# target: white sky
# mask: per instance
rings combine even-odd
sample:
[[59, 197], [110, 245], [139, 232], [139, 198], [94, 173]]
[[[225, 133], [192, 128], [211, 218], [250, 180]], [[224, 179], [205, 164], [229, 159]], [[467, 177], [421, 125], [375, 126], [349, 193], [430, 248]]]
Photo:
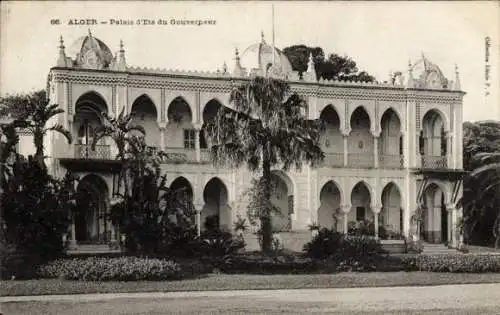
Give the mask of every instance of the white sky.
[[[480, 2], [275, 2], [275, 43], [279, 49], [296, 43], [322, 47], [326, 53], [334, 52], [348, 55], [357, 61], [359, 68], [368, 71], [380, 81], [387, 80], [389, 71], [406, 71], [409, 58], [415, 62], [423, 51], [430, 60], [439, 65], [447, 78], [454, 81], [454, 63], [458, 64], [461, 78], [462, 89], [468, 93], [464, 100], [464, 120], [500, 119], [499, 80], [500, 6], [498, 1]], [[44, 88], [49, 68], [55, 65], [58, 54], [59, 36], [63, 35], [67, 49], [79, 37], [87, 34], [89, 26], [67, 25], [69, 19], [94, 18], [98, 20], [147, 18], [152, 19], [216, 19], [216, 25], [193, 26], [159, 25], [147, 26], [135, 26], [98, 25], [90, 26], [93, 35], [105, 42], [114, 53], [119, 49], [119, 40], [123, 38], [128, 65], [193, 70], [217, 70], [226, 61], [231, 71], [234, 63], [234, 47], [242, 51], [248, 46], [259, 41], [262, 29], [267, 41], [271, 42], [272, 19], [271, 2], [110, 2], [14, 2], [1, 2], [0, 90], [2, 94], [31, 91]], [[492, 86], [488, 103], [484, 99], [485, 46], [484, 39], [487, 35], [491, 37]], [[61, 25], [50, 25], [50, 19], [61, 19]]]

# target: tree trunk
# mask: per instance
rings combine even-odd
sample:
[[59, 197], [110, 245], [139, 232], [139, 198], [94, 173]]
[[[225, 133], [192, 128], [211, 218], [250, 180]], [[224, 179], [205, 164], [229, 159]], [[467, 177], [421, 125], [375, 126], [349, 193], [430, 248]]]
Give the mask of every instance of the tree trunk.
[[[262, 245], [262, 251], [267, 253], [271, 251], [272, 239], [271, 209], [267, 208], [262, 215], [260, 219], [261, 221]], [[269, 159], [268, 149], [265, 145], [263, 155], [263, 172], [264, 196], [265, 200], [270, 204], [271, 194], [271, 167]]]

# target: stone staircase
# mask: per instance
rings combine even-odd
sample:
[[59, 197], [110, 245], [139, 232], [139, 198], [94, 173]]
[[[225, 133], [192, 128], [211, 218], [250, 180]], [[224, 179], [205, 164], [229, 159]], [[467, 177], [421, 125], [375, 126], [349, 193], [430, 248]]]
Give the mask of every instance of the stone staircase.
[[453, 248], [449, 248], [443, 244], [437, 244], [424, 242], [423, 245], [424, 246], [422, 254], [430, 254], [434, 255], [437, 254], [456, 254], [461, 252]]
[[97, 255], [102, 254], [114, 254], [119, 253], [122, 251], [119, 249], [111, 249], [109, 245], [105, 244], [79, 244], [74, 248], [70, 248], [67, 252], [67, 254], [72, 255], [84, 255], [93, 254]]

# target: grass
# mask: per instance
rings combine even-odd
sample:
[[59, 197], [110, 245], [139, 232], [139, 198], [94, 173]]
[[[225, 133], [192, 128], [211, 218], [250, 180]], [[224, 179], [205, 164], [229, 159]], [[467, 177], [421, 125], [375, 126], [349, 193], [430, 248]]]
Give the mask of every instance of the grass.
[[476, 274], [417, 272], [376, 272], [364, 273], [347, 272], [334, 274], [298, 275], [249, 275], [239, 274], [235, 275], [213, 274], [201, 278], [177, 281], [100, 282], [70, 281], [55, 279], [0, 281], [0, 296], [47, 295], [72, 294], [110, 293], [153, 292], [196, 291], [229, 290], [289, 289], [306, 288], [339, 288], [372, 287], [409, 286], [457, 284], [486, 283], [500, 283], [500, 273]]

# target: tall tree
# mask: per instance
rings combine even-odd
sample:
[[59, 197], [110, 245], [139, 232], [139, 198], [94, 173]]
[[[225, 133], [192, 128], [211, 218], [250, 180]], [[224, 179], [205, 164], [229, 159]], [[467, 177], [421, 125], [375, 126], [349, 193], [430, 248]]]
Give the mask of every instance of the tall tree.
[[[133, 137], [132, 133], [135, 131], [145, 136], [145, 129], [141, 126], [132, 124], [133, 115], [129, 114], [125, 114], [124, 108], [116, 118], [110, 116], [106, 113], [102, 113], [102, 117], [104, 118], [104, 122], [95, 130], [95, 136], [91, 145], [94, 150], [99, 140], [105, 137], [110, 137], [116, 145], [118, 152], [116, 158], [125, 163], [127, 162], [126, 155], [128, 146], [131, 142]], [[127, 167], [123, 166], [122, 169], [122, 173], [120, 177], [124, 180], [125, 195], [128, 195], [129, 191], [128, 178], [125, 173], [127, 171]]]
[[[215, 118], [207, 123], [206, 133], [211, 145], [211, 156], [213, 163], [217, 166], [224, 165], [234, 167], [245, 165], [252, 171], [262, 170], [262, 182], [266, 204], [270, 205], [271, 191], [271, 171], [273, 167], [280, 167], [286, 171], [293, 165], [300, 170], [304, 161], [313, 164], [323, 159], [324, 155], [319, 145], [319, 141], [322, 125], [319, 120], [308, 120], [305, 116], [306, 102], [297, 94], [292, 92], [290, 87], [286, 82], [268, 77], [257, 77], [234, 89], [231, 94], [230, 101], [234, 106], [235, 111], [221, 108]], [[271, 207], [267, 206], [260, 214], [260, 218], [262, 234], [262, 250], [268, 252], [271, 248], [272, 234]]]
[[292, 66], [293, 70], [303, 73], [307, 70], [309, 57], [311, 53], [314, 61], [317, 78], [323, 78], [329, 80], [335, 79], [340, 80], [371, 82], [375, 81], [375, 78], [365, 71], [359, 71], [356, 62], [347, 56], [341, 56], [335, 53], [330, 54], [326, 57], [325, 53], [321, 47], [309, 47], [305, 45], [293, 45], [283, 49], [283, 53], [287, 56]]
[[464, 191], [461, 201], [464, 213], [464, 221], [463, 227], [468, 242], [479, 244], [494, 244], [498, 247], [500, 239], [500, 122], [494, 121], [482, 121], [480, 122], [465, 122], [463, 127], [464, 131], [463, 147], [464, 157], [464, 169], [469, 171], [464, 180]]
[[17, 119], [24, 122], [23, 127], [30, 132], [33, 136], [34, 145], [36, 149], [35, 155], [35, 159], [40, 165], [44, 165], [44, 137], [49, 131], [53, 131], [62, 134], [70, 144], [72, 141], [72, 136], [70, 131], [66, 129], [63, 125], [56, 123], [51, 126], [46, 125], [58, 115], [65, 112], [56, 104], [50, 104], [50, 100], [46, 96], [45, 91], [39, 91], [30, 94], [22, 95], [18, 95], [5, 97], [0, 100], [2, 107], [1, 113], [5, 114], [9, 113]]

